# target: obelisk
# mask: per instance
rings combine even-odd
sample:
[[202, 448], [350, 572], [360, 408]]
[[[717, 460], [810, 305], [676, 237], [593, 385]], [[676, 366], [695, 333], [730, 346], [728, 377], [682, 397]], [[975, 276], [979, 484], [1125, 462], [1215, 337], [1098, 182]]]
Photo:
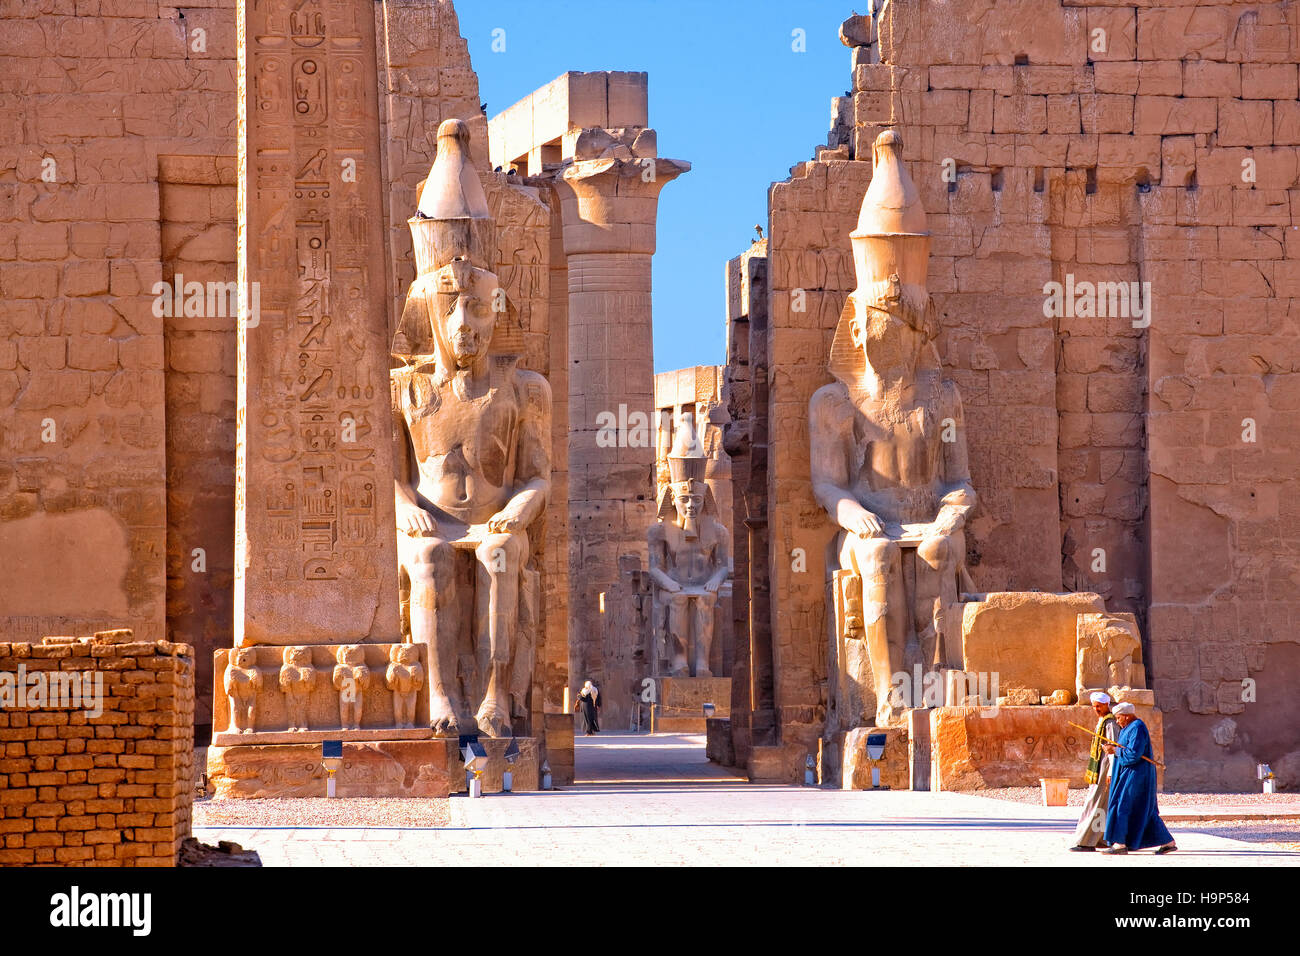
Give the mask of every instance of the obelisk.
[[238, 332], [238, 386], [236, 474], [235, 644], [302, 644], [399, 640], [388, 361], [386, 244], [381, 202], [381, 170], [373, 0], [240, 0], [238, 7], [238, 259], [241, 290], [258, 286], [259, 313], [242, 312]]

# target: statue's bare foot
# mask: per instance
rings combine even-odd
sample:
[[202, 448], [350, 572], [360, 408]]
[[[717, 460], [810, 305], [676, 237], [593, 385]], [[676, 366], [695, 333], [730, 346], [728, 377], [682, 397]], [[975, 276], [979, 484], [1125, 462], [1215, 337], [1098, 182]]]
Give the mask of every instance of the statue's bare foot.
[[454, 737], [459, 735], [461, 731], [457, 716], [449, 701], [445, 698], [440, 699], [434, 698], [431, 701], [431, 727], [435, 735], [441, 737]]
[[507, 713], [503, 711], [494, 703], [485, 701], [476, 716], [476, 720], [480, 734], [495, 738], [507, 738], [512, 736], [511, 725]]
[[706, 667], [696, 669], [697, 671], [696, 676], [700, 678], [709, 678], [713, 677], [711, 670]]
[[671, 676], [676, 678], [679, 677], [689, 677], [689, 663], [684, 659], [678, 659], [673, 662], [671, 670]]

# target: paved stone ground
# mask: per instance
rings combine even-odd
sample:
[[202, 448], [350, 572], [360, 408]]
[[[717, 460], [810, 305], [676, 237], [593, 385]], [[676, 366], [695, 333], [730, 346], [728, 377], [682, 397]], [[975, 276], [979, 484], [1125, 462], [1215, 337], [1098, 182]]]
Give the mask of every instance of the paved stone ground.
[[435, 829], [385, 828], [381, 820], [346, 828], [224, 826], [195, 828], [195, 836], [207, 843], [230, 839], [258, 852], [266, 865], [429, 865], [433, 864], [740, 865], [1006, 865], [1112, 867], [1257, 866], [1300, 865], [1300, 853], [1272, 843], [1249, 843], [1173, 825], [1180, 851], [1160, 858], [1146, 852], [1119, 858], [1066, 851], [1078, 812], [953, 793], [853, 792], [748, 784], [704, 760], [702, 735], [602, 735], [577, 740], [578, 785], [562, 791], [451, 799], [449, 826]]

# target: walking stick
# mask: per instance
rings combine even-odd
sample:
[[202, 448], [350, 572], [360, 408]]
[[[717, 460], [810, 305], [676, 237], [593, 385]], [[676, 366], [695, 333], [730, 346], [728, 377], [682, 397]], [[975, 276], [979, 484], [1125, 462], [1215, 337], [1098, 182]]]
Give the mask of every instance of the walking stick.
[[[1100, 739], [1113, 744], [1121, 749], [1132, 749], [1123, 745], [1113, 741], [1086, 728], [1072, 722], [1066, 721], [1069, 725], [1084, 731], [1094, 738]], [[1144, 760], [1161, 769], [1165, 769], [1165, 765], [1143, 755], [1138, 755]]]

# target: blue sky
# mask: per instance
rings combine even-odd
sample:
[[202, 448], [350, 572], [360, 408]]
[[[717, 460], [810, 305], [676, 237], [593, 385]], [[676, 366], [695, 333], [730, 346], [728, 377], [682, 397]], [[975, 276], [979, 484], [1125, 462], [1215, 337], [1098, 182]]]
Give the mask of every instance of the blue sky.
[[[832, 98], [850, 87], [850, 52], [838, 39], [838, 26], [852, 11], [853, 0], [629, 0], [598, 4], [544, 0], [458, 0], [455, 5], [480, 83], [480, 96], [493, 116], [565, 71], [629, 70], [649, 73], [649, 113], [661, 156], [691, 161], [693, 169], [661, 192], [653, 282], [656, 371], [724, 362], [724, 262], [747, 248], [755, 223], [767, 228], [766, 196], [769, 183], [787, 178], [790, 166], [812, 157], [816, 146], [826, 142]], [[506, 30], [506, 51], [492, 53], [492, 30]], [[806, 53], [792, 52], [792, 30], [805, 30]]]

